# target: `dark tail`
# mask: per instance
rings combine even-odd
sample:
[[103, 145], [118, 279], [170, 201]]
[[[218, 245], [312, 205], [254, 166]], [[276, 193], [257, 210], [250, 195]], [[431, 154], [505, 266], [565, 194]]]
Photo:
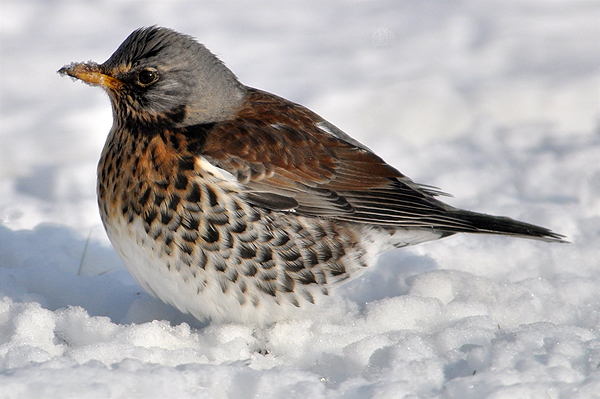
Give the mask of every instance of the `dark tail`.
[[461, 210], [452, 211], [453, 216], [470, 224], [476, 229], [468, 232], [479, 233], [496, 234], [507, 235], [538, 239], [557, 242], [566, 242], [563, 235], [557, 234], [546, 228], [514, 220], [510, 218], [506, 217], [495, 216], [467, 211]]

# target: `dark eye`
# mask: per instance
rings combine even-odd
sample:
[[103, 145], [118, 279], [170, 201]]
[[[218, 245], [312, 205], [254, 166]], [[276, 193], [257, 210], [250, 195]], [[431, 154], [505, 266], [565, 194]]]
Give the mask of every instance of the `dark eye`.
[[157, 70], [153, 68], [147, 68], [141, 71], [140, 71], [137, 77], [139, 84], [143, 86], [147, 86], [157, 81], [159, 76]]

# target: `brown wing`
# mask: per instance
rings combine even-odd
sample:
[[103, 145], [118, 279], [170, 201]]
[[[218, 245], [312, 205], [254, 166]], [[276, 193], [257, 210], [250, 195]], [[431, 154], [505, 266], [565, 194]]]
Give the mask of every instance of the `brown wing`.
[[201, 152], [210, 162], [234, 175], [248, 190], [248, 200], [258, 206], [273, 210], [294, 211], [302, 215], [335, 218], [341, 220], [403, 227], [436, 228], [451, 231], [468, 231], [474, 229], [470, 224], [452, 216], [448, 211], [448, 207], [433, 197], [435, 193], [416, 184], [389, 165], [372, 152], [306, 108], [265, 92], [249, 88], [247, 105], [239, 113], [235, 120], [217, 123], [207, 136]]

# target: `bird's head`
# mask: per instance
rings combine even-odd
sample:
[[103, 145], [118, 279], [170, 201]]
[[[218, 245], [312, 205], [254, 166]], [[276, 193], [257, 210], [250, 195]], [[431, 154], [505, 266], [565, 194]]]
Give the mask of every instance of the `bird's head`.
[[242, 102], [245, 94], [245, 88], [228, 68], [204, 46], [191, 37], [166, 28], [150, 27], [136, 30], [125, 40], [108, 60], [102, 64], [91, 62], [71, 64], [61, 68], [58, 72], [81, 80], [93, 86], [99, 86], [106, 90], [111, 99], [115, 120], [133, 120], [150, 123], [169, 121], [180, 126], [214, 122], [231, 119]]

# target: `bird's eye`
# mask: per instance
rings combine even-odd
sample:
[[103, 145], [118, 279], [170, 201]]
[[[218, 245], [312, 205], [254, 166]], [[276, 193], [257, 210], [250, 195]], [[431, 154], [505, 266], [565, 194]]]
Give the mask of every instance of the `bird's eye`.
[[138, 83], [143, 86], [147, 86], [157, 81], [159, 77], [158, 72], [156, 69], [152, 68], [146, 68], [139, 72], [138, 76], [137, 77]]

